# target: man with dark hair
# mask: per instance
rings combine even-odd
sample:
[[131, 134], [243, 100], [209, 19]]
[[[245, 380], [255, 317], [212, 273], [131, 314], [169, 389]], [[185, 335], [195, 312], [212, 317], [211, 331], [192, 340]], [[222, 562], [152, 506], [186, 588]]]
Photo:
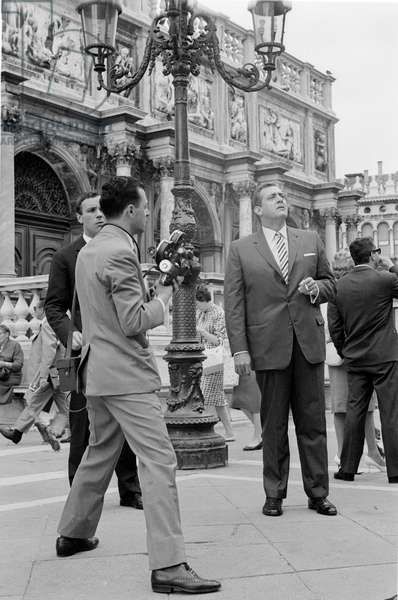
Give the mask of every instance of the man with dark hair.
[[334, 289], [334, 280], [321, 242], [316, 232], [295, 229], [286, 225], [288, 210], [286, 198], [278, 185], [266, 185], [256, 194], [254, 211], [261, 222], [260, 231], [232, 243], [229, 254], [225, 277], [225, 296], [226, 324], [236, 372], [240, 375], [249, 375], [251, 368], [255, 371], [261, 394], [261, 417], [263, 428], [263, 479], [266, 501], [263, 507], [263, 515], [282, 516], [282, 502], [287, 494], [289, 462], [288, 420], [291, 407], [296, 430], [304, 488], [308, 498], [308, 507], [322, 515], [333, 516], [337, 514], [336, 508], [327, 498], [329, 489], [324, 390], [325, 335], [324, 324], [319, 305], [329, 299]]
[[[99, 206], [99, 194], [92, 192], [83, 195], [76, 204], [77, 221], [83, 225], [82, 235], [69, 245], [59, 250], [55, 253], [52, 261], [45, 307], [46, 316], [50, 325], [63, 345], [66, 347], [70, 323], [70, 319], [67, 313], [71, 311], [75, 284], [75, 268], [77, 257], [81, 249], [97, 235], [104, 223], [104, 218]], [[68, 466], [69, 480], [71, 484], [88, 444], [89, 434], [89, 423], [86, 405], [86, 398], [82, 393], [72, 392], [70, 403], [70, 427], [71, 433]], [[121, 505], [142, 509], [142, 500], [135, 455], [126, 441], [115, 467], [118, 483]], [[81, 332], [82, 328], [79, 304], [76, 302], [72, 348], [76, 355], [80, 353], [82, 336]]]
[[99, 539], [93, 538], [101, 515], [104, 496], [125, 437], [138, 456], [146, 522], [149, 561], [152, 572], [152, 589], [157, 592], [171, 592], [202, 593], [215, 591], [220, 588], [220, 582], [202, 579], [187, 565], [179, 514], [178, 498], [175, 480], [176, 457], [168, 435], [157, 392], [161, 384], [154, 357], [148, 343], [147, 331], [163, 323], [166, 306], [172, 294], [172, 287], [158, 285], [156, 298], [145, 302], [145, 287], [140, 265], [138, 249], [133, 236], [144, 232], [148, 215], [147, 200], [143, 188], [130, 177], [114, 177], [103, 188], [100, 205], [107, 221], [97, 237], [80, 252], [76, 267], [76, 283], [81, 310], [83, 330], [83, 341], [81, 369], [86, 392], [91, 431], [89, 450], [84, 456], [74, 479], [60, 522], [56, 547], [58, 556], [66, 556], [96, 548]]
[[365, 421], [370, 400], [374, 390], [377, 394], [381, 420], [388, 479], [390, 483], [398, 483], [398, 336], [394, 322], [393, 299], [398, 297], [398, 278], [394, 272], [379, 271], [375, 268], [381, 260], [380, 249], [376, 248], [371, 238], [358, 238], [351, 243], [349, 249], [354, 262], [354, 268], [337, 281], [335, 297], [328, 303], [328, 321], [330, 334], [337, 351], [344, 361], [348, 377], [348, 401], [340, 470], [333, 476], [337, 479], [353, 481], [360, 461], [363, 449]]

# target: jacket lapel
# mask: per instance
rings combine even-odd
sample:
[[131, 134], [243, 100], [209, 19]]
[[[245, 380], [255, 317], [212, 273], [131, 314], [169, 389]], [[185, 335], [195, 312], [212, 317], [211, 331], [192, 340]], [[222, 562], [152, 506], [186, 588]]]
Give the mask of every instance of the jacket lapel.
[[280, 269], [273, 255], [265, 238], [263, 231], [259, 230], [253, 238], [253, 243], [257, 250], [261, 255], [274, 270], [283, 277]]
[[289, 276], [290, 276], [298, 251], [299, 246], [300, 242], [300, 238], [297, 232], [294, 228], [287, 227], [288, 247], [288, 272]]

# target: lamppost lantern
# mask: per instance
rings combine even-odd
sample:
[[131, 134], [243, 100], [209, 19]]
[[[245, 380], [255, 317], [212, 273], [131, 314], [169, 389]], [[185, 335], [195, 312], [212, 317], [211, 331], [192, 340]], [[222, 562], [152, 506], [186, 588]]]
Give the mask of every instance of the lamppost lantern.
[[284, 50], [283, 38], [284, 38], [285, 21], [287, 12], [291, 9], [291, 2], [276, 0], [250, 0], [248, 8], [252, 15], [255, 44], [255, 51], [262, 57], [264, 70], [269, 72], [275, 69], [277, 56], [281, 54]]
[[172, 339], [166, 349], [165, 359], [168, 363], [170, 382], [165, 419], [176, 454], [179, 468], [204, 468], [226, 465], [227, 449], [224, 438], [214, 432], [213, 427], [218, 419], [205, 406], [200, 384], [205, 350], [196, 331], [196, 308], [195, 297], [200, 268], [193, 243], [197, 228], [192, 202], [194, 192], [190, 171], [188, 128], [188, 88], [191, 77], [199, 75], [202, 65], [209, 65], [213, 71], [217, 71], [228, 85], [250, 93], [269, 87], [277, 55], [283, 52], [283, 37], [285, 16], [290, 7], [284, 2], [257, 0], [250, 9], [254, 17], [257, 55], [263, 57], [263, 74], [254, 62], [238, 67], [224, 64], [215, 23], [210, 15], [198, 9], [197, 0], [162, 0], [159, 14], [154, 17], [148, 33], [141, 63], [133, 74], [129, 65], [115, 59], [115, 41], [118, 18], [122, 11], [120, 0], [83, 0], [78, 7], [82, 20], [85, 49], [93, 58], [98, 80], [98, 88], [109, 92], [121, 93], [136, 86], [147, 72], [151, 73], [157, 63], [161, 63], [164, 76], [171, 76], [175, 92], [174, 110], [175, 150], [173, 195], [175, 203], [169, 232], [181, 232], [185, 261], [184, 277], [173, 297]]
[[117, 0], [84, 0], [78, 5], [77, 10], [81, 16], [83, 36], [85, 51], [93, 57], [94, 61], [94, 70], [99, 73], [105, 72], [106, 68], [105, 62], [108, 56], [112, 55], [115, 51], [115, 45], [118, 17], [122, 10], [121, 3]]

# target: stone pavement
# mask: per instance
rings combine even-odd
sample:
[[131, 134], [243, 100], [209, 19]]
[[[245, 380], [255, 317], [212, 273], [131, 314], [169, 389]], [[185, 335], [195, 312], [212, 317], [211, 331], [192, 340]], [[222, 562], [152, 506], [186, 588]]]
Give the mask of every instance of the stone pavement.
[[[384, 600], [393, 596], [397, 588], [398, 486], [388, 485], [385, 474], [365, 471], [354, 483], [336, 482], [332, 477], [330, 498], [339, 508], [339, 517], [325, 517], [308, 510], [302, 488], [296, 446], [292, 435], [292, 464], [288, 495], [282, 518], [263, 517], [261, 510], [264, 500], [261, 481], [261, 452], [242, 452], [242, 446], [249, 441], [251, 427], [238, 410], [232, 412], [237, 441], [229, 445], [230, 462], [226, 468], [195, 472], [178, 472], [178, 481], [184, 530], [189, 561], [200, 574], [222, 579], [222, 592], [201, 597], [216, 600]], [[68, 487], [66, 477], [67, 447], [57, 454], [41, 443], [37, 432], [30, 432], [17, 447], [5, 440], [0, 441], [0, 600], [148, 600], [162, 597], [150, 591], [143, 514], [133, 509], [120, 508], [114, 480], [107, 495], [98, 533], [100, 545], [95, 551], [64, 559], [56, 558], [54, 547], [57, 524]], [[330, 474], [336, 470], [331, 460], [336, 452], [331, 417], [328, 413]]]

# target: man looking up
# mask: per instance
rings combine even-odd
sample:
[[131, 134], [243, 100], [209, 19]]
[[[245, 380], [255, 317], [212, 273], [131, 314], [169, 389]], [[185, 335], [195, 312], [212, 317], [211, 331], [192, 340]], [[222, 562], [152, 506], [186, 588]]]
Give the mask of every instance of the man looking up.
[[[66, 347], [70, 322], [67, 312], [71, 311], [75, 284], [75, 268], [77, 257], [81, 249], [97, 235], [104, 223], [104, 218], [99, 206], [99, 195], [94, 192], [90, 192], [81, 197], [76, 206], [76, 216], [83, 229], [82, 234], [71, 244], [57, 251], [53, 257], [45, 306], [47, 320], [61, 342]], [[71, 434], [68, 467], [69, 480], [71, 484], [88, 443], [89, 435], [89, 423], [86, 405], [86, 399], [82, 393], [72, 392], [70, 403], [70, 426]], [[118, 485], [121, 505], [142, 509], [142, 500], [135, 455], [127, 443], [124, 443], [119, 459], [116, 464], [115, 469], [118, 480]], [[80, 353], [82, 336], [81, 331], [81, 318], [79, 306], [77, 301], [74, 324], [73, 341], [72, 347], [76, 355]]]
[[58, 556], [68, 556], [81, 551], [93, 550], [98, 544], [98, 538], [93, 538], [101, 515], [104, 496], [125, 437], [139, 458], [139, 470], [147, 529], [149, 564], [152, 571], [152, 589], [156, 592], [204, 593], [219, 590], [220, 582], [202, 579], [187, 565], [180, 521], [178, 499], [175, 480], [176, 457], [168, 435], [157, 392], [161, 384], [154, 357], [148, 343], [147, 331], [163, 323], [166, 306], [172, 294], [172, 287], [158, 286], [157, 296], [148, 302], [137, 249], [133, 236], [145, 232], [148, 211], [146, 195], [142, 187], [131, 177], [113, 177], [102, 189], [100, 205], [107, 221], [98, 235], [80, 252], [76, 267], [76, 283], [81, 310], [83, 339], [81, 370], [86, 393], [90, 422], [89, 451], [85, 453], [74, 479], [60, 522], [56, 547]]
[[261, 418], [263, 429], [263, 479], [266, 498], [262, 514], [269, 516], [281, 516], [282, 502], [287, 494], [289, 466], [288, 420], [290, 406], [295, 425], [305, 492], [308, 497], [308, 507], [323, 515], [337, 515], [336, 509], [328, 500], [328, 470], [324, 392], [324, 372], [325, 346], [324, 323], [318, 304], [328, 301], [334, 290], [333, 277], [321, 242], [316, 232], [294, 229], [286, 225], [288, 210], [285, 196], [277, 185], [266, 185], [257, 192], [254, 210], [262, 225], [258, 232], [231, 243], [225, 277], [225, 306], [227, 330], [236, 371], [239, 375], [249, 374], [251, 366], [255, 371], [262, 397], [261, 406]]

